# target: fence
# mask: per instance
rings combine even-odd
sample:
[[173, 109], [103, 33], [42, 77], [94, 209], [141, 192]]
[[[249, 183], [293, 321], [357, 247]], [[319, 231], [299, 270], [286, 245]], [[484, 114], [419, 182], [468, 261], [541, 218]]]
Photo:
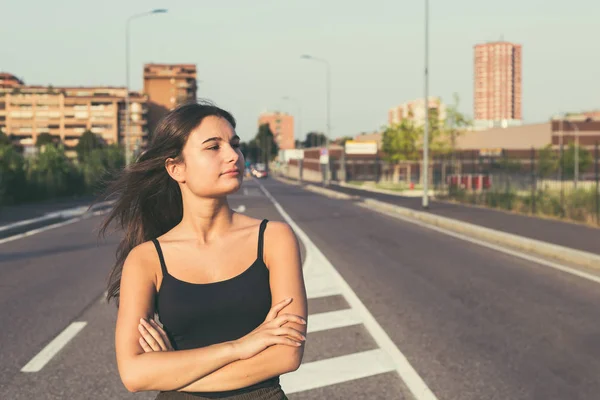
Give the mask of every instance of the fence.
[[[482, 205], [536, 215], [553, 216], [593, 224], [600, 225], [600, 193], [599, 189], [600, 167], [599, 146], [597, 142], [592, 152], [581, 150], [580, 159], [570, 160], [564, 152], [554, 154], [545, 150], [531, 149], [528, 159], [523, 154], [510, 157], [506, 151], [499, 155], [481, 157], [478, 152], [463, 153], [457, 157], [449, 155], [435, 157], [432, 166], [432, 182], [438, 197], [466, 203]], [[579, 161], [576, 168], [573, 164], [575, 160]]]
[[[534, 215], [551, 216], [600, 225], [600, 194], [599, 190], [600, 166], [599, 146], [597, 142], [593, 149], [581, 149], [577, 153], [544, 149], [540, 150], [482, 152], [478, 151], [462, 151], [455, 154], [433, 155], [430, 166], [430, 182], [438, 198], [515, 211]], [[393, 163], [386, 162], [377, 155], [368, 158], [348, 156], [344, 158], [336, 152], [330, 159], [331, 179], [335, 181], [345, 176], [345, 181], [359, 183], [367, 181], [375, 184], [398, 188], [418, 187], [422, 182], [420, 161]], [[294, 160], [288, 167], [288, 175], [308, 180], [322, 181], [322, 170], [317, 157], [318, 152], [316, 148], [312, 153], [305, 151], [304, 160], [300, 165]]]

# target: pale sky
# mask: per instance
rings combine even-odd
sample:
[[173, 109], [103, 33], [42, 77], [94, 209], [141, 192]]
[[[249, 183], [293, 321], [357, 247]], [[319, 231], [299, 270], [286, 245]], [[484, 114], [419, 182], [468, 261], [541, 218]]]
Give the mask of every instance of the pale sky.
[[[30, 85], [125, 85], [125, 22], [128, 16], [156, 8], [168, 8], [168, 13], [150, 16], [133, 21], [131, 27], [131, 86], [134, 91], [142, 88], [143, 63], [196, 63], [198, 71], [198, 96], [210, 99], [233, 113], [238, 121], [238, 134], [246, 141], [255, 135], [259, 112], [278, 109], [297, 115], [297, 105], [280, 99], [285, 96], [297, 98], [302, 107], [302, 139], [308, 130], [326, 130], [325, 68], [322, 64], [300, 59], [301, 53], [326, 58], [332, 67], [332, 137], [353, 136], [363, 131], [375, 131], [387, 122], [387, 112], [390, 107], [423, 96], [424, 40], [424, 0], [161, 0], [52, 0], [0, 0], [0, 71], [13, 73]], [[473, 116], [473, 45], [500, 39], [523, 44], [523, 115], [526, 123], [545, 121], [556, 112], [600, 109], [600, 0], [430, 0], [430, 93], [451, 103], [453, 91], [461, 97], [460, 110]]]

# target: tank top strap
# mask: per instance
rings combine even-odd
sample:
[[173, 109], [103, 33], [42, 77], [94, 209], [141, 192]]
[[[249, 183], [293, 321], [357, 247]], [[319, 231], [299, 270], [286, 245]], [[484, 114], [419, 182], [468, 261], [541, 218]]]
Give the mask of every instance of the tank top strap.
[[257, 258], [262, 261], [263, 261], [263, 257], [264, 239], [264, 232], [266, 228], [268, 221], [267, 219], [264, 219], [261, 223], [260, 225], [258, 243], [258, 251]]
[[168, 273], [162, 250], [159, 241], [156, 239], [152, 239], [152, 243], [153, 242], [159, 257], [163, 278], [168, 275]]

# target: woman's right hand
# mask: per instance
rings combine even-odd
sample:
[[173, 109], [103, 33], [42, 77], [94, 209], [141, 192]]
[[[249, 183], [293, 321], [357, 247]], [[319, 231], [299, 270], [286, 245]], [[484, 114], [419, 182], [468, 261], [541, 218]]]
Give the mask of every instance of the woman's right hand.
[[293, 300], [290, 298], [280, 302], [272, 307], [263, 323], [254, 330], [245, 336], [233, 342], [236, 353], [240, 360], [248, 359], [261, 352], [267, 348], [273, 345], [279, 344], [297, 347], [301, 346], [306, 339], [304, 335], [299, 331], [290, 327], [282, 327], [288, 322], [292, 322], [305, 325], [306, 321], [299, 316], [291, 314], [285, 314], [279, 315], [279, 312], [289, 304]]

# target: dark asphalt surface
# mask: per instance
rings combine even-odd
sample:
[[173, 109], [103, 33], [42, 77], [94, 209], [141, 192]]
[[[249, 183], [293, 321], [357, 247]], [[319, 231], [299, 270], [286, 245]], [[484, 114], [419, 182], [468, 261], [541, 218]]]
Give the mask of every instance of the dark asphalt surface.
[[[511, 399], [596, 399], [600, 390], [600, 292], [595, 283], [450, 237], [355, 206], [352, 201], [334, 200], [268, 179], [261, 182], [332, 263], [440, 400]], [[93, 218], [0, 245], [0, 399], [152, 399], [155, 393], [128, 394], [120, 383], [114, 362], [114, 306], [101, 303], [106, 276], [114, 257], [116, 237], [98, 243], [93, 232], [101, 218]], [[378, 399], [405, 398], [405, 387], [394, 372], [290, 395], [290, 399]], [[305, 355], [307, 362], [377, 347], [364, 327], [358, 326], [316, 333], [310, 336]], [[85, 321], [89, 324], [38, 373], [20, 373], [22, 367], [72, 321]], [[248, 215], [283, 220], [253, 182], [248, 182], [246, 195], [232, 196], [231, 205], [245, 204]], [[344, 298], [333, 296], [308, 302], [310, 314], [347, 308]]]
[[267, 187], [282, 206], [328, 258], [440, 399], [543, 399], [552, 400], [600, 398], [600, 292], [596, 283], [463, 241], [374, 212], [362, 211], [349, 201], [309, 195], [298, 187], [269, 181]]
[[[539, 218], [480, 207], [475, 207], [439, 201], [431, 200], [429, 208], [426, 212], [505, 232], [593, 253], [600, 254], [600, 229], [583, 225], [557, 220]], [[367, 191], [339, 185], [331, 184], [327, 188], [348, 194], [371, 198], [412, 209], [422, 211], [421, 199]]]

